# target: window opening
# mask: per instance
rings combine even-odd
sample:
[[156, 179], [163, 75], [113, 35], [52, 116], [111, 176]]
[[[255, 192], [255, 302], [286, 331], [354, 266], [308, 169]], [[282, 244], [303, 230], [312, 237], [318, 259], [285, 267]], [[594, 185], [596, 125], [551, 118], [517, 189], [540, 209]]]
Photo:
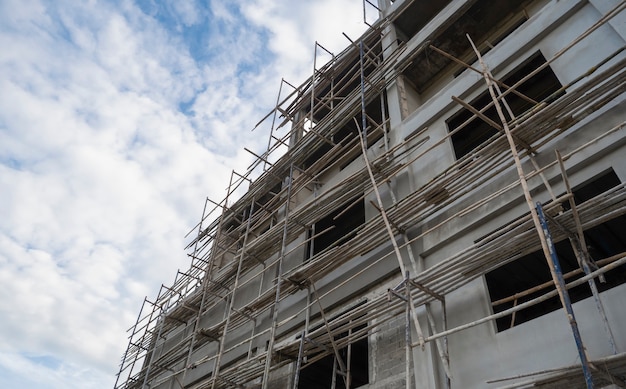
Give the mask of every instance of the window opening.
[[365, 211], [363, 199], [356, 201], [353, 199], [332, 213], [315, 223], [314, 228], [315, 234], [319, 234], [309, 241], [306, 252], [308, 260], [310, 254], [315, 255], [330, 247], [336, 247], [348, 241], [356, 236], [356, 229], [365, 223]]
[[[475, 118], [463, 128], [451, 136], [453, 146], [456, 158], [458, 159], [466, 155], [493, 136], [499, 132], [480, 118]], [[551, 68], [548, 66], [515, 89], [522, 94], [536, 101], [542, 101], [559, 90], [562, 86]], [[503, 82], [510, 86], [514, 84], [546, 62], [541, 52], [536, 52], [523, 64], [504, 78]], [[505, 97], [514, 115], [518, 116], [533, 107], [531, 103], [514, 94], [510, 93]], [[464, 108], [445, 121], [450, 132], [456, 129], [474, 114], [468, 110]], [[489, 93], [486, 91], [470, 102], [470, 105], [479, 110], [491, 103], [492, 99]], [[484, 112], [484, 115], [496, 122], [500, 122], [496, 109], [492, 106]]]
[[[335, 359], [335, 355], [333, 353], [306, 367], [301, 371], [298, 384], [298, 389], [326, 389], [331, 388], [333, 376], [333, 366]], [[367, 337], [351, 344], [352, 349], [351, 353], [349, 370], [351, 374], [351, 388], [354, 388], [369, 384], [368, 345]], [[341, 375], [337, 374], [336, 379], [336, 388], [339, 389], [345, 388], [345, 384]], [[346, 362], [347, 360], [348, 348], [347, 346], [338, 350], [340, 357]], [[357, 331], [366, 327], [363, 325], [355, 328], [353, 331]], [[338, 339], [347, 336], [347, 332], [339, 336]]]
[[[552, 280], [542, 249], [534, 252], [502, 266], [486, 274], [485, 278], [492, 303], [499, 300], [509, 297]], [[590, 256], [596, 261], [626, 251], [626, 216], [619, 216], [584, 232]], [[539, 303], [515, 313], [514, 321], [511, 315], [496, 320], [497, 331], [500, 332], [562, 308], [558, 296], [543, 302]], [[573, 190], [575, 201], [579, 204], [620, 184], [620, 180], [612, 169], [599, 177]], [[555, 244], [556, 251], [564, 274], [579, 268], [575, 255], [567, 239]], [[606, 283], [597, 283], [598, 290], [602, 292], [622, 284], [626, 282], [626, 266], [621, 266], [605, 274]], [[590, 286], [586, 283], [568, 290], [572, 303], [579, 301], [592, 296]], [[493, 306], [494, 313], [501, 312], [514, 306], [514, 301]], [[519, 299], [517, 305], [546, 293], [546, 289], [539, 291]], [[568, 281], [582, 277], [582, 274], [572, 277]]]
[[[339, 354], [346, 366], [350, 370], [351, 382], [351, 388], [355, 388], [369, 384], [369, 359], [368, 336], [338, 350]], [[335, 357], [334, 352], [321, 359], [303, 368], [300, 373], [298, 385], [298, 389], [327, 389], [332, 387], [333, 373], [333, 366], [335, 362]], [[340, 389], [345, 388], [345, 383], [341, 374], [336, 374], [336, 384], [335, 388]], [[351, 331], [353, 334], [367, 327], [366, 323], [355, 327]], [[335, 341], [349, 336], [347, 331], [335, 337]], [[362, 301], [353, 308], [363, 305], [367, 301]], [[312, 330], [319, 329], [322, 325], [314, 327]], [[350, 358], [348, 358], [348, 347], [350, 347]], [[338, 365], [336, 370], [339, 371]], [[336, 315], [331, 321], [337, 317]]]
[[[384, 117], [389, 117], [386, 95], [383, 102], [385, 113], [383, 117], [381, 110], [381, 100], [379, 96], [366, 105], [366, 115], [368, 119], [368, 127], [369, 125], [367, 144], [368, 149], [378, 142], [383, 136], [383, 130], [379, 128], [372, 128], [374, 123], [381, 125]], [[358, 139], [361, 121], [361, 113], [355, 116], [359, 125], [358, 127], [353, 119], [348, 121], [332, 135], [331, 140], [336, 144], [340, 144], [345, 147], [349, 142], [355, 141], [358, 146]], [[303, 164], [303, 168], [308, 168], [325, 155], [332, 147], [329, 143], [324, 143], [317, 149], [310, 154]], [[339, 169], [342, 170], [361, 155], [360, 147], [353, 150], [350, 155], [337, 156], [337, 158], [346, 158], [347, 162], [342, 162]]]
[[[276, 195], [280, 193], [282, 189], [282, 182], [280, 181], [275, 185], [266, 193], [262, 196], [257, 199], [256, 204], [253, 209], [253, 215], [256, 215], [259, 211], [264, 210], [267, 214], [268, 210], [264, 206], [274, 199]], [[248, 220], [245, 217], [244, 220]]]

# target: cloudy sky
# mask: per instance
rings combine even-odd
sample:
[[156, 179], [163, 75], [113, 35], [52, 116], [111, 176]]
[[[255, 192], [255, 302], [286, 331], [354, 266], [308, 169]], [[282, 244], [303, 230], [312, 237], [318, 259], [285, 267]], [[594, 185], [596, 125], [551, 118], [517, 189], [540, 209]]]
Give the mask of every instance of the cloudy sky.
[[120, 358], [127, 345], [126, 329], [133, 325], [145, 295], [153, 299], [162, 283], [171, 284], [177, 271], [190, 265], [184, 251], [186, 232], [199, 221], [205, 197], [222, 200], [232, 169], [243, 172], [252, 159], [243, 147], [262, 152], [269, 132], [250, 129], [274, 106], [281, 78], [298, 85], [311, 74], [315, 40], [337, 53], [348, 44], [341, 31], [356, 39], [364, 29], [361, 0], [233, 0], [229, 1], [193, 0], [0, 0], [0, 261], [0, 388], [113, 388]]

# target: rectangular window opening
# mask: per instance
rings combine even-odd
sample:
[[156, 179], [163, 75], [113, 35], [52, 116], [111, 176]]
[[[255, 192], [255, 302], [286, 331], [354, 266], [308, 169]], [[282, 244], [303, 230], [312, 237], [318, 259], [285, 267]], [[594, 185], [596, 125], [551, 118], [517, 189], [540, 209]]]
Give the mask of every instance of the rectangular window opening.
[[[387, 106], [386, 97], [383, 101], [381, 107], [381, 98], [376, 98], [366, 106], [367, 129], [368, 128], [366, 141], [367, 149], [369, 149], [385, 136], [383, 123], [384, 119], [389, 117]], [[341, 139], [344, 144], [356, 138], [356, 144], [360, 145], [359, 132], [362, 124], [361, 113], [356, 116], [358, 123], [358, 127], [354, 121], [352, 121], [337, 133], [337, 137]], [[340, 170], [344, 169], [363, 154], [360, 146], [351, 154], [345, 155], [340, 165]]]
[[357, 228], [365, 223], [365, 208], [363, 199], [357, 201], [353, 199], [335, 211], [315, 223], [313, 227], [309, 230], [308, 237], [314, 236], [307, 245], [306, 254], [306, 260], [328, 248], [340, 246], [356, 236]]
[[[386, 95], [383, 95], [383, 99], [382, 104], [380, 96], [373, 99], [366, 107], [366, 113], [368, 130], [367, 139], [367, 145], [368, 149], [378, 142], [384, 135], [381, 127], [386, 119], [389, 115]], [[348, 121], [339, 129], [335, 129], [331, 139], [335, 144], [339, 144], [345, 147], [350, 144], [359, 145], [359, 131], [361, 131], [362, 120], [360, 112], [353, 119]], [[360, 147], [348, 149], [346, 154], [337, 155], [331, 160], [340, 162], [340, 170], [342, 170], [359, 157], [362, 153]], [[305, 169], [311, 166], [316, 162], [327, 154], [333, 147], [328, 143], [324, 143], [307, 157], [303, 164]]]
[[[459, 159], [468, 154], [499, 132], [480, 118], [475, 118], [451, 137], [456, 158]], [[559, 90], [562, 86], [552, 69], [548, 66], [515, 89], [535, 101], [539, 102], [549, 97]], [[541, 52], [537, 52], [515, 70], [504, 77], [503, 81], [506, 85], [511, 86], [546, 62]], [[509, 93], [505, 98], [515, 116], [520, 115], [531, 108], [533, 104], [513, 93]], [[473, 113], [466, 109], [462, 109], [446, 120], [449, 131], [452, 132], [473, 116]], [[489, 93], [486, 91], [469, 103], [479, 111], [493, 101]], [[493, 106], [486, 110], [483, 114], [495, 122], [501, 123], [496, 110]]]
[[[344, 381], [343, 376], [338, 373], [333, 377], [333, 371], [340, 371], [339, 365], [335, 366], [335, 355], [332, 353], [323, 358], [303, 368], [300, 373], [298, 385], [298, 389], [327, 389], [332, 387], [333, 378], [335, 379], [335, 388], [340, 389], [346, 388]], [[350, 372], [351, 384], [350, 388], [355, 388], [369, 384], [369, 356], [368, 337], [366, 336], [338, 350], [339, 355]], [[366, 328], [366, 323], [355, 327], [350, 331], [354, 334], [358, 331]], [[348, 332], [344, 332], [334, 338], [338, 340], [349, 336]], [[363, 301], [356, 306], [360, 306], [367, 301]]]
[[[552, 278], [542, 250], [538, 250], [485, 274], [486, 283], [492, 303], [515, 295], [547, 282], [552, 282]], [[585, 238], [590, 256], [596, 261], [626, 251], [626, 216], [619, 216], [604, 223], [584, 231]], [[503, 331], [561, 308], [558, 296], [543, 302], [539, 303], [510, 315], [496, 320], [497, 332]], [[620, 180], [612, 169], [586, 184], [581, 185], [573, 190], [577, 205], [620, 184]], [[568, 239], [554, 244], [564, 274], [579, 268], [576, 258]], [[605, 273], [606, 283], [595, 281], [600, 292], [613, 288], [626, 282], [626, 265]], [[591, 297], [590, 286], [586, 283], [568, 290], [572, 303]], [[518, 299], [517, 305], [521, 304], [554, 289], [552, 284], [551, 286]], [[515, 306], [514, 300], [493, 306], [494, 314]], [[582, 273], [565, 281], [570, 282], [583, 276]]]

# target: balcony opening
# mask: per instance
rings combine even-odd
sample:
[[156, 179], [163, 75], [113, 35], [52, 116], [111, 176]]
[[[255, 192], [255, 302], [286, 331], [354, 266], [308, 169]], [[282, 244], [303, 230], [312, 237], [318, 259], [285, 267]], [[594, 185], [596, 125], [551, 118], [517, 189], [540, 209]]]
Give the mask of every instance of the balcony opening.
[[[433, 36], [429, 37], [430, 43], [434, 46], [457, 58], [467, 61], [472, 61], [473, 50], [466, 36], [468, 34], [481, 52], [485, 52], [499, 43], [512, 33], [528, 19], [525, 8], [532, 1], [498, 1], [478, 0], [467, 6], [463, 7], [447, 21], [441, 31], [435, 31]], [[459, 70], [459, 66], [451, 60], [435, 51], [428, 49], [419, 53], [403, 73], [406, 79], [415, 89], [419, 94], [423, 94], [432, 86], [445, 77], [452, 77]], [[443, 8], [441, 2], [434, 2]]]
[[440, 0], [438, 1], [417, 1], [411, 2], [409, 6], [404, 9], [394, 22], [395, 27], [400, 39], [404, 41], [408, 41], [415, 35], [451, 1], [449, 0]]

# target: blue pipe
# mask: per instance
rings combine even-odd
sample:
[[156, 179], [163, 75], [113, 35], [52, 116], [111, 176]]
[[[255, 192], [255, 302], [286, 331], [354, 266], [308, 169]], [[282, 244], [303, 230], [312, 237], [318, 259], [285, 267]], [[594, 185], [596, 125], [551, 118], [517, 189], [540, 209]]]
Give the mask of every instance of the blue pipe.
[[577, 324], [567, 289], [566, 288], [559, 260], [555, 249], [544, 213], [540, 202], [536, 202], [536, 208], [537, 212], [549, 250], [551, 259], [553, 265], [555, 282], [558, 282], [559, 293], [561, 296], [563, 305], [567, 313], [569, 321], [581, 361], [584, 378], [588, 389], [593, 389], [593, 381], [581, 336]]

